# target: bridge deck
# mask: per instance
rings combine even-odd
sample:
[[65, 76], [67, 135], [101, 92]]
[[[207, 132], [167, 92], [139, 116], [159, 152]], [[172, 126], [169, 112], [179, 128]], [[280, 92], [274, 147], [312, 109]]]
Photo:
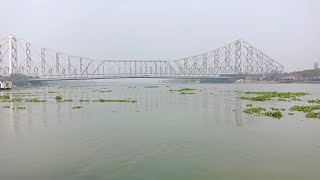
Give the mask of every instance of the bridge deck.
[[31, 79], [27, 80], [30, 82], [43, 81], [55, 81], [74, 80], [85, 80], [104, 79], [129, 79], [127, 78], [136, 79], [150, 78], [159, 79], [185, 79], [198, 80], [196, 79], [203, 80], [224, 79], [230, 79], [230, 77], [222, 76], [129, 76], [107, 76], [103, 77], [68, 77], [50, 78], [39, 78]]

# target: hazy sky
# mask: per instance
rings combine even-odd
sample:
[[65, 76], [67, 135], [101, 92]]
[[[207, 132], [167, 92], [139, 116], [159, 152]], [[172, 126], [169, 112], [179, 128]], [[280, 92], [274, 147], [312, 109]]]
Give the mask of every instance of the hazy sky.
[[315, 61], [320, 62], [320, 0], [267, 0], [263, 1], [253, 0], [162, 0], [155, 1], [139, 0], [17, 0], [0, 0], [0, 37], [4, 37], [11, 33], [39, 45], [71, 54], [100, 59], [175, 59], [193, 55], [222, 46], [239, 38], [244, 39], [285, 66], [286, 71], [296, 70], [300, 68], [312, 68]]

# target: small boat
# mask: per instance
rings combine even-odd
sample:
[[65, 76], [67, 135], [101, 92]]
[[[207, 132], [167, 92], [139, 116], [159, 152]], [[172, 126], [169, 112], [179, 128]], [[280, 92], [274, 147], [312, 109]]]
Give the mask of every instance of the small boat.
[[12, 81], [0, 81], [0, 90], [8, 90], [12, 89]]

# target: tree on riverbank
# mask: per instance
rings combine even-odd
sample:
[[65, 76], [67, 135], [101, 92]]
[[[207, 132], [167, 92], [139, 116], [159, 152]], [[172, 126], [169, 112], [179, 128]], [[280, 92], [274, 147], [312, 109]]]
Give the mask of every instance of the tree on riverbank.
[[10, 76], [0, 76], [0, 81], [12, 81], [13, 84], [17, 86], [22, 86], [29, 85], [29, 84], [28, 80], [32, 78], [28, 76], [22, 74], [16, 73], [17, 74], [13, 74]]

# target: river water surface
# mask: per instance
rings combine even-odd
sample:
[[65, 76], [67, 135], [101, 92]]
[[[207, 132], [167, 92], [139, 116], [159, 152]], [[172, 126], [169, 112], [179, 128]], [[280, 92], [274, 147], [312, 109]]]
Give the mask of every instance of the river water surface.
[[[210, 179], [237, 180], [260, 179], [264, 180], [277, 179], [285, 180], [320, 179], [320, 119], [306, 119], [303, 113], [296, 112], [293, 116], [288, 116], [289, 108], [294, 105], [307, 104], [306, 100], [320, 98], [320, 85], [311, 84], [157, 84], [160, 88], [145, 88], [146, 84], [141, 82], [111, 81], [102, 81], [88, 82], [84, 81], [80, 83], [68, 82], [41, 87], [0, 92], [0, 95], [7, 94], [14, 98], [30, 99], [35, 98], [47, 100], [43, 103], [34, 103], [20, 102], [10, 103], [4, 102], [0, 103], [0, 180], [38, 180], [111, 179], [150, 180], [179, 179], [183, 180]], [[300, 98], [304, 101], [290, 102], [269, 101], [265, 102], [253, 102], [239, 99], [243, 95], [238, 91], [282, 91], [307, 92], [311, 94]], [[278, 120], [270, 117], [253, 116], [242, 113], [247, 104], [268, 108], [272, 107], [285, 108], [284, 118]], [[137, 100], [137, 103], [100, 102], [78, 102], [82, 99], [90, 100], [103, 99], [128, 99]], [[195, 88], [195, 94], [181, 95], [172, 89]], [[56, 102], [54, 97], [59, 95], [66, 99], [73, 99], [73, 102]], [[27, 107], [23, 110], [16, 110], [18, 106]], [[71, 109], [75, 106], [81, 106], [81, 109]], [[1, 108], [7, 105], [12, 108]], [[52, 90], [56, 93], [47, 93]]]

